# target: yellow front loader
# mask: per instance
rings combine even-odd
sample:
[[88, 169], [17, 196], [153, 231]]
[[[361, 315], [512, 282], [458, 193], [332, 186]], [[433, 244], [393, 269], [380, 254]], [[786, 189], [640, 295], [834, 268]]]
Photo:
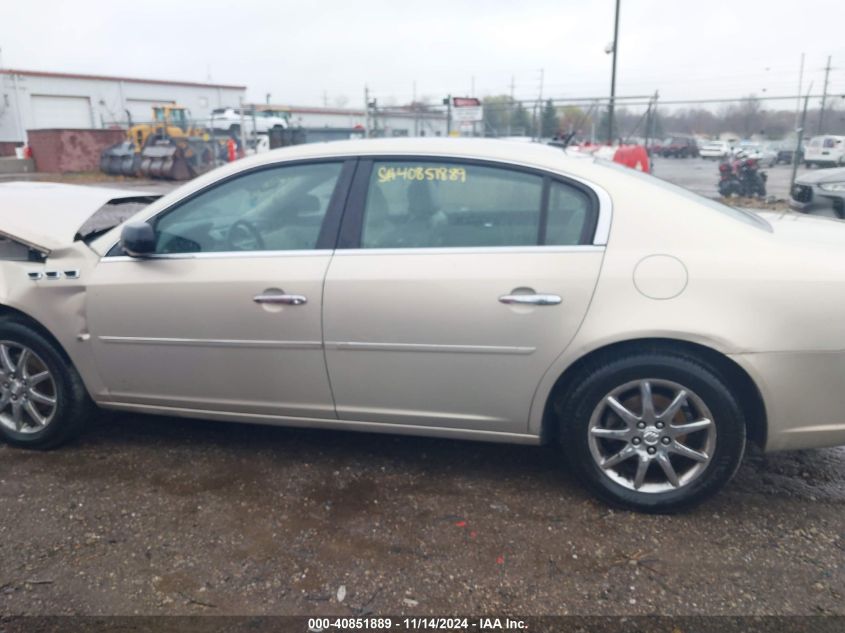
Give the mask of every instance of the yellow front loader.
[[100, 163], [102, 172], [114, 175], [139, 176], [180, 180], [189, 179], [214, 167], [219, 150], [219, 142], [213, 140], [205, 128], [191, 124], [186, 107], [175, 105], [164, 105], [152, 107], [153, 122], [131, 125], [127, 132], [127, 140], [103, 150]]

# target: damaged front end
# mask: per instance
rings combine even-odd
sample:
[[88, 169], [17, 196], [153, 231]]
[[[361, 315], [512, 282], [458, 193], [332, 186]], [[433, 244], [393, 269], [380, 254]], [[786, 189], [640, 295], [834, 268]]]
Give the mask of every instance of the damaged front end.
[[160, 197], [125, 190], [44, 182], [13, 182], [0, 184], [0, 260], [27, 261], [42, 261], [54, 251], [66, 248], [78, 241], [87, 242], [124, 221]]

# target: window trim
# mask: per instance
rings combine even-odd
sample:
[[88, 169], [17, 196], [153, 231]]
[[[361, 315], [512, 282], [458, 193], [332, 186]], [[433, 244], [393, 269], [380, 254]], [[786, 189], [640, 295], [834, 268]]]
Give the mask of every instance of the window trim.
[[[610, 221], [610, 197], [605, 191], [578, 179], [545, 169], [502, 161], [443, 155], [386, 154], [361, 156], [349, 192], [335, 248], [339, 251], [358, 250], [366, 252], [391, 252], [426, 251], [452, 252], [467, 251], [473, 252], [498, 251], [518, 249], [567, 250], [606, 245]], [[364, 248], [360, 246], [368, 192], [374, 164], [379, 161], [402, 162], [441, 162], [460, 165], [469, 165], [522, 172], [542, 178], [541, 204], [537, 243], [532, 245], [475, 246], [388, 248]], [[580, 244], [566, 245], [547, 245], [540, 242], [541, 237], [545, 242], [545, 236], [551, 183], [555, 181], [574, 188], [586, 195], [590, 203], [589, 213], [591, 217], [585, 225]]]
[[[340, 164], [341, 168], [320, 228], [315, 248], [283, 251], [260, 250], [250, 251], [224, 251], [181, 253], [157, 253], [146, 256], [142, 259], [194, 259], [199, 258], [265, 256], [282, 253], [312, 253], [318, 251], [331, 251], [336, 243], [348, 197], [358, 164], [358, 159], [353, 156], [339, 156], [277, 162], [243, 170], [211, 183], [189, 194], [144, 220], [154, 225], [158, 220], [199, 196], [239, 178], [261, 172], [280, 168], [319, 164]], [[140, 259], [126, 255], [121, 247], [119, 238], [106, 252], [101, 261], [111, 260], [120, 261]]]

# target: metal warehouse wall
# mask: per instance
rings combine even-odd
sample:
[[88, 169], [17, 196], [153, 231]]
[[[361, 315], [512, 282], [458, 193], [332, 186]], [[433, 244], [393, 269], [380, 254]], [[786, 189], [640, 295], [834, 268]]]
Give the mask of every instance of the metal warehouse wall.
[[[279, 110], [289, 110], [291, 117], [291, 123], [296, 126], [311, 128], [331, 127], [348, 128], [365, 125], [366, 117], [363, 110], [348, 110], [328, 108], [303, 108], [283, 106], [279, 106]], [[415, 122], [413, 113], [402, 112], [380, 111], [375, 119], [379, 129], [385, 129], [389, 135], [396, 131], [410, 136], [414, 136]], [[420, 114], [417, 124], [419, 130], [427, 136], [446, 135], [447, 130], [446, 116], [438, 117], [424, 114]], [[371, 127], [373, 122], [371, 117]]]
[[245, 92], [242, 87], [199, 84], [184, 84], [113, 78], [104, 79], [33, 74], [5, 70], [0, 72], [0, 141], [25, 141], [25, 130], [51, 128], [108, 128], [119, 122], [125, 125], [127, 118], [126, 109], [131, 110], [134, 120], [150, 120], [150, 106], [157, 103], [178, 103], [190, 109], [192, 117], [202, 119], [208, 118], [213, 108], [238, 105]]

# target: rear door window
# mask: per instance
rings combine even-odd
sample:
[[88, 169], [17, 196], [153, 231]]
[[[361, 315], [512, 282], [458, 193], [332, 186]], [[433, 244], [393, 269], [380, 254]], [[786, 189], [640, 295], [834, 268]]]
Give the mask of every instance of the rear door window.
[[548, 197], [543, 197], [550, 180], [538, 174], [520, 170], [451, 161], [374, 161], [364, 209], [360, 248], [502, 247], [512, 246], [567, 245], [587, 243], [591, 237], [595, 209], [590, 196], [573, 186], [555, 181], [550, 187]]

